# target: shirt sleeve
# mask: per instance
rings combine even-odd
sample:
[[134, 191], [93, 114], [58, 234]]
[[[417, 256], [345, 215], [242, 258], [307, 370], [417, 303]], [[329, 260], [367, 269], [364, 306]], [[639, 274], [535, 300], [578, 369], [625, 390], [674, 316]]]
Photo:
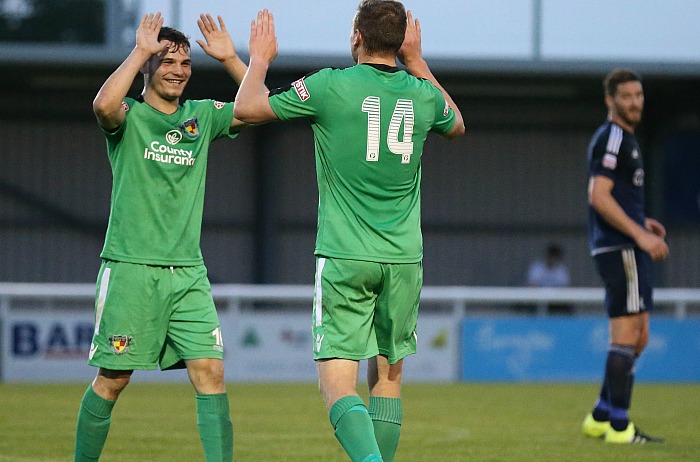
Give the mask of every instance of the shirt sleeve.
[[614, 180], [616, 180], [618, 168], [620, 163], [619, 152], [612, 152], [606, 147], [610, 144], [608, 140], [611, 135], [609, 134], [598, 137], [591, 149], [590, 170], [590, 176], [604, 176]]
[[317, 104], [324, 99], [325, 90], [329, 85], [329, 78], [330, 69], [323, 69], [323, 70], [309, 74], [297, 80], [286, 86], [271, 91], [269, 97], [269, 102], [272, 109], [280, 120], [284, 121], [299, 118], [314, 118], [317, 114]]
[[100, 125], [100, 129], [104, 135], [108, 142], [113, 144], [118, 143], [123, 136], [128, 122], [130, 109], [137, 103], [135, 99], [129, 98], [125, 98], [121, 104], [125, 111], [125, 117], [123, 123], [118, 127], [109, 131]]
[[209, 105], [213, 127], [212, 128], [212, 140], [218, 139], [223, 137], [234, 138], [238, 136], [240, 130], [231, 130], [231, 126], [233, 119], [233, 109], [234, 103], [230, 102], [223, 102], [212, 100], [205, 100], [205, 104]]
[[449, 105], [445, 99], [443, 93], [430, 82], [426, 80], [426, 82], [432, 90], [434, 94], [435, 110], [435, 117], [434, 124], [431, 130], [438, 133], [447, 133], [453, 128], [456, 120], [456, 116], [454, 110]]

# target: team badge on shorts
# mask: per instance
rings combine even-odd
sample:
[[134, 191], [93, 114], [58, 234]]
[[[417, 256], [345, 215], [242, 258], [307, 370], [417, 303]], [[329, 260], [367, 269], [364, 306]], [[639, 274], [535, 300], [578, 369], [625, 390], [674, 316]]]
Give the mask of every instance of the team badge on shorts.
[[113, 335], [108, 338], [112, 352], [116, 354], [122, 354], [127, 353], [129, 349], [129, 345], [132, 339], [132, 336], [120, 335]]
[[198, 123], [198, 118], [190, 118], [183, 123], [180, 127], [183, 129], [184, 133], [188, 138], [192, 139], [196, 139], [200, 134]]

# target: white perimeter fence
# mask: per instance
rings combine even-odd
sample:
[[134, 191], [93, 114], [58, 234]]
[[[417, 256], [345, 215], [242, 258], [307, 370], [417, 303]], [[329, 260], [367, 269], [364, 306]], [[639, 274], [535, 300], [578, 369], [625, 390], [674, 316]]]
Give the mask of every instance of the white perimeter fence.
[[[427, 286], [422, 289], [421, 302], [428, 309], [435, 306], [451, 309], [455, 316], [466, 316], [482, 314], [499, 314], [503, 309], [526, 305], [534, 306], [537, 314], [546, 315], [548, 304], [567, 304], [577, 307], [576, 313], [593, 313], [604, 314], [603, 307], [604, 291], [598, 288], [549, 288], [503, 287], [441, 286]], [[30, 302], [35, 308], [37, 303], [42, 307], [49, 309], [58, 304], [65, 308], [67, 303], [93, 304], [95, 295], [95, 284], [13, 283], [0, 283], [0, 317], [14, 309], [18, 309]], [[214, 284], [211, 289], [218, 307], [236, 312], [243, 310], [257, 303], [304, 305], [310, 308], [313, 296], [313, 285], [270, 285]], [[655, 309], [679, 319], [700, 314], [700, 288], [657, 288], [654, 292]]]

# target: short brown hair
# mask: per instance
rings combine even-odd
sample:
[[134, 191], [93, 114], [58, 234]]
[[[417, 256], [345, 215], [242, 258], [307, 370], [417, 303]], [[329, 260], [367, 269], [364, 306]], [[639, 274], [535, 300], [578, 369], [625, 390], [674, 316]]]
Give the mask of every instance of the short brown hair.
[[614, 97], [620, 84], [632, 81], [642, 82], [641, 77], [634, 71], [630, 69], [619, 68], [613, 70], [607, 74], [603, 81], [603, 85], [605, 96], [609, 96]]
[[158, 35], [158, 41], [166, 40], [171, 42], [174, 48], [175, 49], [171, 51], [176, 51], [183, 47], [188, 52], [191, 48], [189, 39], [185, 34], [178, 30], [170, 27], [164, 26], [163, 28], [162, 26]]
[[404, 41], [407, 22], [406, 12], [402, 3], [392, 0], [363, 0], [359, 5], [353, 23], [353, 28], [361, 32], [365, 51], [370, 55], [385, 54], [397, 54]]

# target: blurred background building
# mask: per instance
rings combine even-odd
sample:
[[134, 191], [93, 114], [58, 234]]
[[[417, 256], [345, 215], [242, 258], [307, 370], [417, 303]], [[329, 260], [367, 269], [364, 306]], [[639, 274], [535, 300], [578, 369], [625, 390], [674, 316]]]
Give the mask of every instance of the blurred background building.
[[[700, 2], [693, 0], [416, 0], [404, 2], [422, 22], [425, 59], [460, 106], [469, 134], [454, 143], [430, 137], [423, 154], [423, 214], [426, 285], [520, 285], [528, 262], [551, 241], [565, 249], [573, 286], [599, 286], [587, 249], [586, 148], [593, 131], [606, 117], [601, 80], [612, 67], [629, 66], [643, 74], [646, 96], [645, 118], [637, 133], [646, 163], [649, 213], [667, 225], [672, 257], [657, 267], [660, 287], [697, 287], [700, 280], [700, 33]], [[2, 144], [0, 151], [0, 281], [53, 282], [94, 282], [109, 212], [111, 174], [103, 139], [92, 113], [91, 102], [103, 82], [132, 50], [136, 25], [145, 10], [162, 11], [168, 24], [186, 31], [193, 43], [193, 75], [184, 96], [232, 101], [237, 89], [220, 65], [198, 49], [196, 20], [201, 8], [223, 16], [244, 61], [250, 20], [257, 10], [267, 6], [275, 13], [281, 52], [269, 74], [268, 87], [281, 86], [319, 67], [352, 65], [349, 55], [350, 22], [358, 0], [325, 1], [321, 0], [222, 2], [197, 3], [172, 0], [141, 2], [130, 0], [0, 0], [0, 117]], [[202, 239], [204, 257], [213, 283], [312, 283], [317, 198], [312, 133], [306, 123], [263, 126], [249, 129], [235, 140], [216, 141], [211, 151]], [[137, 78], [131, 94], [139, 94], [143, 83]]]

